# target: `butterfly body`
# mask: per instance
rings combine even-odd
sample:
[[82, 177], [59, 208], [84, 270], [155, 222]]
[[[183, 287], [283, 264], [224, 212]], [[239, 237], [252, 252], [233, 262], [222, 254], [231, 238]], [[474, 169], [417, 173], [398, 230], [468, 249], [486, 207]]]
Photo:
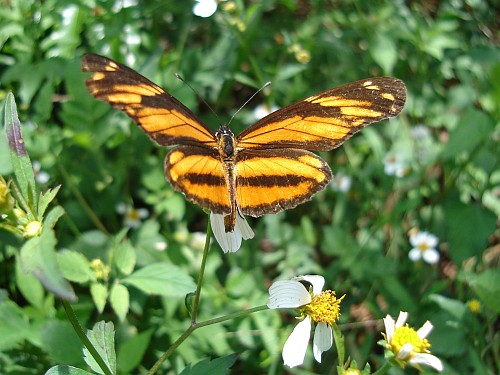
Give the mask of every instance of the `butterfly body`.
[[330, 168], [324, 160], [308, 150], [327, 151], [339, 146], [352, 135], [367, 125], [397, 115], [403, 108], [406, 98], [406, 89], [402, 81], [388, 77], [371, 78], [354, 82], [316, 94], [272, 113], [255, 123], [237, 136], [224, 124], [214, 133], [179, 101], [158, 86], [131, 69], [103, 56], [88, 54], [82, 59], [82, 70], [94, 73], [86, 82], [87, 88], [93, 96], [123, 111], [137, 123], [145, 133], [162, 146], [174, 145], [165, 158], [165, 176], [175, 189], [185, 194], [186, 198], [215, 213], [225, 215], [226, 233], [234, 230], [237, 212], [255, 217], [292, 208], [308, 200], [316, 193], [324, 188], [333, 176]]

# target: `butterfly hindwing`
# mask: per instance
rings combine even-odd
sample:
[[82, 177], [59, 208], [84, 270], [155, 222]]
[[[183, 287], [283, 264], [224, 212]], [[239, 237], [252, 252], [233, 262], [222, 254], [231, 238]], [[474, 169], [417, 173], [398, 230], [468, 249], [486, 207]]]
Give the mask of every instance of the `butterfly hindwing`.
[[187, 199], [193, 201], [202, 207], [218, 214], [229, 214], [231, 211], [229, 193], [226, 184], [222, 164], [217, 150], [202, 147], [186, 146], [180, 146], [172, 149], [167, 155], [165, 159], [165, 175], [167, 179], [177, 191], [184, 193]]
[[95, 98], [106, 102], [123, 111], [137, 123], [150, 137], [161, 145], [192, 144], [209, 147], [217, 147], [212, 133], [192, 112], [176, 99], [161, 88], [133, 70], [108, 58], [93, 54], [86, 54], [82, 60], [82, 71], [93, 72], [92, 76], [85, 81], [88, 89]]
[[277, 213], [283, 210], [292, 208], [310, 199], [314, 194], [323, 189], [332, 177], [332, 173], [327, 163], [320, 157], [306, 150], [290, 149], [281, 150], [270, 149], [266, 150], [244, 150], [239, 153], [236, 168], [238, 173], [236, 192], [238, 204], [243, 214], [256, 217], [265, 214]]
[[296, 148], [312, 150], [330, 150], [339, 146], [347, 139], [367, 125], [388, 118], [396, 116], [403, 108], [406, 98], [406, 89], [404, 83], [399, 79], [387, 77], [377, 77], [354, 82], [322, 92], [271, 113], [244, 131], [237, 137], [239, 146], [245, 148], [263, 149], [270, 148]]

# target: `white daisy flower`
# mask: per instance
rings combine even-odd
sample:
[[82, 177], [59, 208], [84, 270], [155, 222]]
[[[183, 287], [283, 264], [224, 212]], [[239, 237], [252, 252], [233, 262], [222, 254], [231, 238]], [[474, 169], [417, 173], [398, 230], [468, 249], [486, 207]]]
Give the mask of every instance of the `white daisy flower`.
[[383, 161], [384, 165], [384, 171], [386, 175], [391, 176], [401, 177], [405, 176], [408, 172], [409, 168], [401, 155], [397, 153], [387, 153]]
[[116, 207], [116, 211], [120, 214], [124, 215], [124, 226], [131, 228], [136, 228], [140, 226], [142, 220], [146, 219], [149, 215], [149, 211], [145, 208], [141, 208], [137, 209], [131, 206], [124, 203], [119, 203]]
[[210, 219], [212, 230], [217, 241], [221, 247], [224, 253], [232, 253], [237, 251], [241, 246], [242, 239], [250, 239], [254, 237], [254, 233], [243, 216], [238, 212], [236, 216], [236, 224], [233, 232], [225, 233], [224, 216], [219, 214], [210, 213]]
[[408, 316], [408, 312], [400, 312], [396, 322], [389, 314], [384, 318], [384, 322], [386, 333], [384, 334], [385, 340], [384, 344], [386, 348], [392, 352], [397, 362], [404, 368], [407, 363], [419, 369], [421, 364], [432, 367], [438, 371], [443, 371], [443, 365], [439, 358], [431, 354], [428, 349], [431, 345], [426, 338], [433, 328], [432, 324], [428, 321], [417, 331], [405, 324]]
[[259, 120], [263, 118], [273, 112], [274, 112], [280, 108], [276, 105], [274, 105], [270, 106], [266, 104], [259, 104], [254, 108], [252, 112], [253, 116], [256, 120]]
[[346, 175], [342, 173], [339, 173], [335, 174], [330, 183], [330, 188], [331, 186], [332, 190], [345, 193], [346, 192], [350, 189], [352, 182], [352, 181], [351, 177]]
[[411, 235], [409, 239], [411, 244], [413, 247], [410, 251], [408, 255], [410, 259], [414, 262], [416, 262], [422, 259], [429, 264], [436, 264], [440, 258], [440, 254], [436, 248], [439, 242], [438, 238], [434, 235], [428, 232], [422, 231], [415, 234]]
[[[283, 280], [274, 282], [269, 289], [269, 300], [268, 305], [269, 309], [288, 308], [298, 308], [301, 313], [301, 320], [294, 329], [285, 343], [282, 354], [284, 364], [290, 367], [294, 367], [302, 364], [304, 359], [311, 333], [312, 326], [316, 323], [313, 342], [313, 354], [317, 362], [321, 363], [321, 354], [332, 347], [333, 341], [332, 325], [340, 318], [340, 304], [344, 296], [339, 299], [336, 298], [335, 292], [330, 290], [322, 291], [325, 280], [322, 276], [316, 275], [298, 276], [291, 280]], [[305, 281], [311, 285], [310, 291], [299, 281]]]
[[217, 1], [213, 0], [196, 0], [194, 5], [193, 6], [192, 10], [195, 15], [200, 17], [207, 18], [213, 15], [217, 9], [218, 3], [217, 5]]

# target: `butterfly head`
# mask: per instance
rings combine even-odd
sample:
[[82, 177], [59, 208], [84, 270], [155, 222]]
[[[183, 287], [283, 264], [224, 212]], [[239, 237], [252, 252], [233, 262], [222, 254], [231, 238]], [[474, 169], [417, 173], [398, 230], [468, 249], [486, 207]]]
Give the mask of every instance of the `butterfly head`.
[[236, 156], [236, 139], [233, 133], [227, 125], [223, 125], [216, 131], [215, 135], [218, 145], [219, 152], [222, 160], [227, 161], [234, 161]]

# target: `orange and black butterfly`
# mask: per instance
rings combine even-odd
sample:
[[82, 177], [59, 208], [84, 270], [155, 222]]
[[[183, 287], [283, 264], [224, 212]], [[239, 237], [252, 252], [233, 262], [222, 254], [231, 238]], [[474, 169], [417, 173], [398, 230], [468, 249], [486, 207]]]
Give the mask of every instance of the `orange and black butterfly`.
[[367, 125], [399, 114], [406, 101], [406, 87], [400, 79], [385, 77], [369, 78], [324, 91], [278, 110], [261, 119], [237, 136], [224, 124], [214, 133], [196, 117], [194, 113], [161, 88], [133, 70], [108, 58], [93, 54], [86, 54], [82, 61], [82, 71], [94, 73], [86, 81], [87, 88], [93, 96], [123, 111], [136, 122], [147, 135], [162, 146], [177, 145], [167, 155], [165, 161], [165, 176], [175, 189], [183, 193], [188, 199], [217, 214], [224, 215], [226, 232], [233, 232], [238, 212], [255, 217], [292, 208], [310, 199], [314, 194], [323, 189], [332, 178], [331, 169], [323, 159], [308, 150], [326, 151], [338, 147], [347, 139]]

